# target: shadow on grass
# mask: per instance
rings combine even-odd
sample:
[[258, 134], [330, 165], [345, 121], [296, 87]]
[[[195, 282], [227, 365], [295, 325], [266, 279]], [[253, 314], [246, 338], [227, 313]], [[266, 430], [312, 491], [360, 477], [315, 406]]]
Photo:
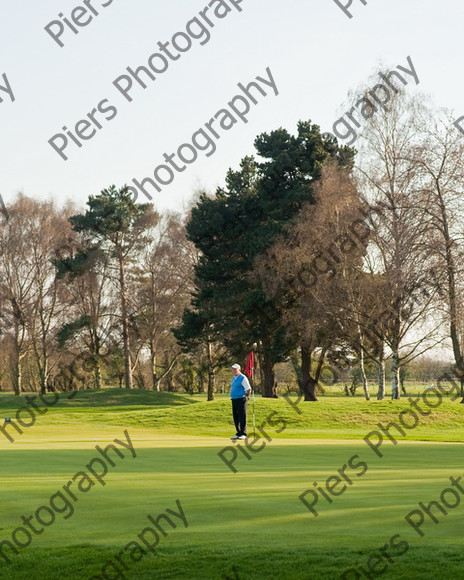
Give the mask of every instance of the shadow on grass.
[[[118, 389], [105, 389], [97, 390], [90, 389], [84, 390], [76, 391], [74, 397], [70, 398], [74, 392], [56, 392], [60, 399], [53, 407], [94, 407], [117, 406], [177, 406], [193, 404], [199, 401], [188, 395], [176, 393], [165, 392], [147, 391], [136, 389], [132, 390]], [[0, 393], [0, 409], [15, 409], [26, 405], [25, 396], [38, 396], [38, 393], [25, 393], [21, 396], [5, 393]], [[45, 396], [45, 400], [53, 402], [55, 397], [55, 393], [50, 393]]]
[[[284, 547], [280, 550], [269, 550], [234, 546], [229, 544], [221, 550], [203, 545], [184, 545], [178, 549], [160, 545], [158, 555], [146, 554], [140, 562], [130, 562], [129, 570], [122, 569], [119, 578], [150, 580], [157, 578], [177, 580], [210, 580], [235, 577], [231, 571], [235, 569], [239, 580], [329, 580], [338, 578], [357, 561], [363, 566], [373, 552], [340, 550], [315, 546], [306, 548]], [[9, 565], [0, 565], [1, 576], [14, 579], [43, 580], [56, 580], [64, 578], [72, 580], [101, 576], [102, 566], [118, 554], [122, 546], [97, 547], [87, 544], [74, 546], [26, 550]], [[393, 560], [382, 574], [384, 580], [409, 580], [413, 578], [451, 580], [462, 577], [462, 563], [455, 551], [441, 546], [434, 548], [430, 546], [411, 547], [407, 554]]]

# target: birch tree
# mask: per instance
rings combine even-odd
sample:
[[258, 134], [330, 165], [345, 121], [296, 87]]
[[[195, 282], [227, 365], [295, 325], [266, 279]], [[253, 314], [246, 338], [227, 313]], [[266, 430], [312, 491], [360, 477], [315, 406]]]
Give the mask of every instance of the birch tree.
[[[370, 213], [371, 241], [369, 249], [369, 265], [371, 273], [383, 277], [387, 306], [380, 322], [385, 331], [385, 343], [390, 348], [392, 364], [391, 378], [392, 398], [400, 399], [400, 367], [429, 349], [436, 340], [438, 325], [426, 324], [433, 303], [434, 288], [426, 275], [432, 266], [427, 246], [431, 223], [420, 193], [420, 164], [415, 153], [420, 142], [420, 132], [416, 122], [419, 109], [417, 99], [408, 97], [403, 91], [393, 96], [387, 107], [372, 114], [361, 133], [360, 156], [357, 167], [359, 185], [365, 197], [366, 204], [382, 210]], [[366, 321], [366, 325], [375, 332], [376, 322]]]
[[461, 380], [461, 391], [464, 384], [464, 355], [463, 351], [464, 329], [464, 286], [462, 282], [464, 273], [463, 259], [464, 255], [463, 201], [464, 197], [464, 139], [452, 123], [453, 116], [445, 111], [434, 111], [424, 106], [416, 122], [423, 130], [423, 140], [415, 153], [417, 158], [422, 181], [423, 206], [430, 219], [431, 229], [427, 247], [433, 259], [432, 281], [437, 284], [438, 294], [438, 306], [448, 327], [456, 368]]

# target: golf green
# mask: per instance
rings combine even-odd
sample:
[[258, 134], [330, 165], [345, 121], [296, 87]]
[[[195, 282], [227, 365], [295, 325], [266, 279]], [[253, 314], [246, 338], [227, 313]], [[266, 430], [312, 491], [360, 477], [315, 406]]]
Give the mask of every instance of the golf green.
[[[0, 486], [2, 513], [0, 540], [17, 547], [17, 554], [4, 542], [0, 562], [1, 576], [16, 579], [101, 578], [162, 579], [307, 579], [384, 577], [393, 579], [462, 578], [462, 524], [464, 501], [458, 478], [464, 475], [461, 442], [413, 441], [411, 436], [382, 446], [382, 458], [362, 440], [368, 429], [359, 426], [359, 436], [349, 440], [289, 438], [287, 433], [273, 434], [259, 453], [233, 447], [227, 438], [188, 435], [179, 421], [179, 430], [141, 427], [149, 410], [128, 407], [117, 425], [112, 406], [107, 409], [109, 421], [94, 419], [106, 416], [104, 407], [91, 408], [78, 422], [67, 407], [53, 409], [12, 443], [3, 438], [0, 444], [3, 459]], [[33, 523], [38, 533], [17, 531], [38, 512], [43, 526]], [[229, 447], [227, 458], [237, 454], [233, 472], [218, 455], [225, 445]], [[103, 450], [110, 442], [116, 449], [109, 450], [105, 476], [96, 444]], [[418, 504], [428, 506], [434, 500], [429, 516]], [[187, 408], [204, 408], [207, 403], [194, 403]], [[214, 415], [222, 401], [209, 406]], [[28, 546], [19, 549], [12, 536]], [[271, 408], [280, 409], [281, 401], [269, 404]], [[230, 422], [227, 416], [220, 430]], [[324, 430], [313, 422], [311, 428]], [[306, 504], [298, 497], [305, 493]], [[409, 522], [404, 518], [414, 510]], [[298, 429], [292, 424], [290, 434]], [[79, 415], [81, 407], [72, 410]]]

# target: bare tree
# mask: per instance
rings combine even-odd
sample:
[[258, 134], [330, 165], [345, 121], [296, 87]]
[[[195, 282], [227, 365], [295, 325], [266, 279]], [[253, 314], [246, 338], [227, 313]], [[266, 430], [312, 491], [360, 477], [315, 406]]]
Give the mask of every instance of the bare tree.
[[[360, 212], [359, 196], [347, 172], [331, 165], [324, 168], [320, 183], [315, 188], [316, 203], [305, 207], [284, 238], [278, 240], [264, 258], [257, 261], [257, 272], [268, 295], [278, 299], [284, 320], [299, 349], [301, 363], [297, 373], [306, 401], [317, 401], [316, 391], [324, 363], [326, 353], [346, 340], [349, 325], [353, 324], [350, 307], [349, 282], [362, 265], [362, 256], [365, 250], [363, 221]], [[315, 368], [311, 365], [315, 358]]]
[[9, 354], [13, 387], [16, 395], [21, 394], [23, 379], [23, 360], [29, 347], [26, 320], [26, 316], [30, 309], [33, 293], [33, 275], [34, 267], [30, 259], [30, 246], [29, 235], [32, 226], [29, 215], [34, 212], [35, 204], [24, 195], [19, 195], [15, 202], [9, 206], [8, 219], [1, 219], [4, 223], [0, 233], [0, 277], [1, 319], [2, 333], [6, 335], [10, 344]]
[[[131, 303], [142, 346], [148, 347], [150, 358], [150, 373], [153, 390], [160, 390], [160, 382], [171, 371], [181, 352], [172, 334], [172, 328], [180, 325], [183, 311], [189, 303], [193, 289], [193, 273], [194, 259], [193, 244], [187, 240], [183, 220], [179, 214], [166, 214], [160, 221], [152, 233], [152, 240], [141, 253], [137, 275], [137, 286]], [[160, 359], [169, 361], [167, 365], [160, 365]], [[168, 356], [159, 357], [162, 353]]]
[[[431, 225], [419, 188], [420, 180], [419, 160], [414, 153], [420, 141], [420, 133], [415, 122], [418, 111], [417, 101], [401, 92], [393, 96], [387, 108], [376, 112], [366, 124], [361, 135], [360, 159], [357, 166], [360, 186], [365, 196], [366, 203], [382, 210], [368, 214], [372, 231], [368, 264], [370, 272], [383, 278], [383, 286], [388, 305], [382, 316], [376, 323], [367, 319], [363, 324], [381, 339], [384, 334], [385, 342], [391, 351], [392, 367], [391, 379], [393, 399], [400, 398], [400, 367], [427, 350], [436, 342], [437, 325], [430, 324], [430, 313], [433, 302], [434, 287], [425, 275], [432, 265], [427, 247], [427, 242]], [[382, 333], [377, 331], [380, 322]]]
[[464, 142], [462, 136], [452, 124], [453, 115], [445, 111], [432, 111], [429, 107], [423, 106], [418, 117], [417, 122], [423, 133], [422, 141], [414, 153], [421, 173], [422, 183], [423, 206], [429, 217], [431, 227], [428, 248], [434, 260], [433, 279], [439, 291], [439, 304], [448, 327], [457, 371], [461, 379], [461, 391], [464, 385], [464, 356], [463, 349], [464, 327], [464, 286], [462, 282], [464, 272], [463, 261], [464, 255], [463, 236], [464, 158]]
[[63, 290], [55, 276], [55, 270], [52, 263], [56, 247], [60, 245], [69, 229], [64, 213], [57, 210], [51, 202], [38, 202], [20, 194], [15, 202], [9, 207], [9, 221], [0, 234], [1, 271], [0, 290], [3, 305], [8, 304], [9, 308], [3, 310], [12, 346], [11, 355], [12, 380], [15, 393], [19, 394], [22, 390], [23, 362], [29, 353], [32, 353], [38, 374], [41, 393], [46, 393], [51, 371], [58, 360], [50, 355], [54, 349], [54, 345], [59, 317], [65, 308]]
[[51, 354], [54, 348], [57, 333], [66, 308], [66, 290], [63, 284], [57, 278], [53, 260], [56, 254], [56, 250], [71, 233], [70, 225], [65, 214], [57, 210], [51, 202], [38, 203], [33, 201], [28, 218], [31, 225], [28, 235], [28, 241], [30, 245], [30, 255], [29, 259], [32, 265], [31, 277], [33, 294], [30, 310], [27, 317], [27, 324], [33, 352], [39, 375], [40, 389], [43, 394], [48, 390], [50, 375], [53, 369]]

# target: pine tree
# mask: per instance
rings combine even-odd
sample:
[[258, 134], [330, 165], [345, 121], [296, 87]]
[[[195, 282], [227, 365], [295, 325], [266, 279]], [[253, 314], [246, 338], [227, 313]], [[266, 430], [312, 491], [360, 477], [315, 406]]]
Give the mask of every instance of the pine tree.
[[150, 204], [137, 204], [132, 201], [132, 196], [127, 186], [117, 190], [115, 186], [111, 186], [96, 196], [90, 196], [87, 204], [89, 208], [86, 213], [73, 216], [69, 218], [74, 230], [88, 234], [88, 243], [92, 245], [98, 243], [102, 251], [115, 261], [119, 286], [120, 310], [122, 329], [125, 376], [125, 387], [129, 389], [133, 388], [131, 355], [129, 329], [129, 312], [127, 290], [127, 269], [134, 255], [149, 239], [147, 232], [156, 222], [158, 217]]
[[[274, 365], [288, 356], [296, 346], [283, 322], [279, 305], [271, 299], [267, 298], [259, 282], [253, 275], [254, 260], [272, 245], [278, 236], [284, 236], [286, 229], [305, 203], [314, 203], [313, 184], [320, 176], [323, 165], [330, 159], [336, 159], [341, 166], [351, 166], [353, 159], [353, 150], [345, 147], [339, 148], [336, 142], [321, 135], [319, 127], [309, 122], [298, 123], [298, 133], [295, 137], [282, 129], [258, 136], [254, 144], [261, 161], [245, 156], [238, 171], [229, 170], [226, 180], [226, 188], [219, 188], [212, 199], [204, 193], [194, 209], [187, 227], [189, 238], [201, 252], [196, 271], [196, 290], [190, 312], [185, 313], [184, 326], [180, 331], [184, 338], [193, 332], [198, 336], [202, 334], [205, 340], [222, 342], [237, 360], [244, 360], [246, 352], [257, 342], [264, 376], [264, 397], [274, 397]], [[201, 325], [192, 324], [191, 312], [196, 313]]]

